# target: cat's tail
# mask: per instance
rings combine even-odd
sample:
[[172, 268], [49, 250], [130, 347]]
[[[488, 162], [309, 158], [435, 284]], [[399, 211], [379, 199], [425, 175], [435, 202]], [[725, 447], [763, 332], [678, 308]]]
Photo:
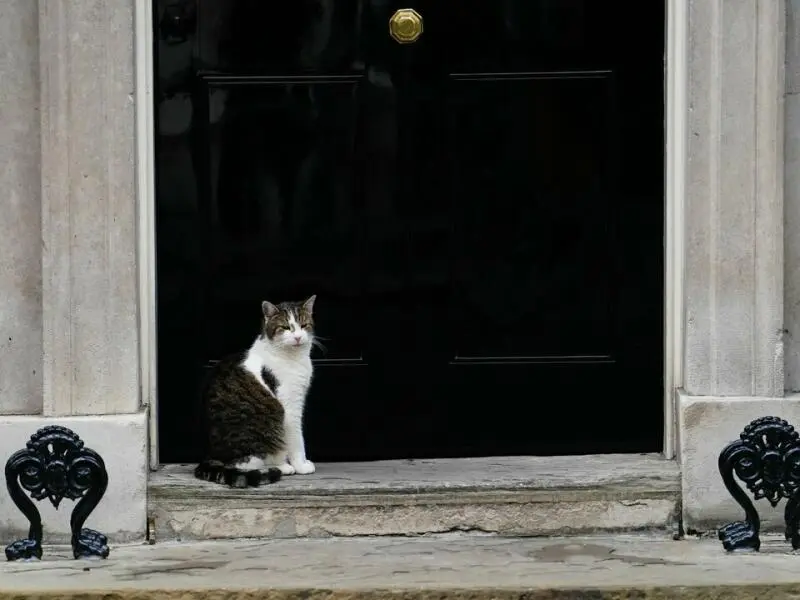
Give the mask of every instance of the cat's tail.
[[244, 470], [227, 466], [219, 460], [204, 460], [198, 464], [194, 471], [195, 478], [236, 488], [257, 487], [261, 485], [275, 483], [281, 478], [282, 472], [277, 468], [270, 468], [266, 471], [254, 470]]

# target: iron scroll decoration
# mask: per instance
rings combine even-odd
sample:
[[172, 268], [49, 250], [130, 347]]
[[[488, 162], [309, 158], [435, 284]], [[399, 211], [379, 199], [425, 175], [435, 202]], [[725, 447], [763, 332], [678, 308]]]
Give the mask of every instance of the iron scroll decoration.
[[74, 558], [108, 557], [109, 553], [106, 536], [91, 529], [82, 527], [105, 493], [109, 481], [104, 461], [98, 453], [84, 446], [84, 442], [70, 429], [60, 426], [45, 426], [32, 435], [25, 448], [14, 453], [8, 460], [5, 467], [6, 486], [15, 504], [28, 520], [30, 525], [28, 537], [14, 542], [5, 548], [6, 556], [9, 561], [24, 559], [41, 558], [43, 529], [40, 513], [32, 500], [40, 501], [47, 498], [57, 510], [63, 499], [78, 500], [70, 516], [71, 542]]
[[726, 488], [745, 513], [744, 520], [727, 524], [718, 531], [719, 538], [727, 551], [747, 550], [758, 551], [760, 547], [760, 519], [753, 502], [736, 480], [734, 475], [744, 484], [756, 500], [764, 498], [775, 508], [782, 498], [787, 498], [784, 515], [785, 523], [785, 537], [795, 550], [800, 549], [800, 434], [785, 420], [772, 416], [755, 419], [745, 427], [739, 438], [724, 448], [719, 457], [719, 470]]

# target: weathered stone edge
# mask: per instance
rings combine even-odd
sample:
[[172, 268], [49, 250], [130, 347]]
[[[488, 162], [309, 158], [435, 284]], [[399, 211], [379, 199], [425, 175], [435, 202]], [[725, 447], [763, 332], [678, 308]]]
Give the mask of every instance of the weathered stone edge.
[[684, 600], [729, 600], [757, 598], [767, 600], [797, 596], [800, 592], [800, 583], [767, 585], [761, 584], [754, 585], [641, 587], [575, 588], [466, 589], [450, 588], [416, 589], [374, 589], [352, 590], [308, 589], [171, 589], [68, 590], [0, 592], [0, 600], [151, 600], [155, 598], [166, 600], [395, 600], [601, 600], [643, 599], [662, 600], [677, 598]]
[[520, 488], [514, 489], [474, 490], [464, 489], [435, 491], [383, 491], [364, 493], [263, 493], [237, 493], [226, 490], [205, 495], [189, 493], [185, 490], [168, 489], [150, 486], [148, 492], [150, 504], [168, 508], [208, 507], [210, 502], [227, 502], [228, 506], [240, 508], [289, 507], [304, 507], [394, 505], [414, 506], [435, 505], [494, 504], [521, 504], [538, 503], [678, 499], [681, 489], [667, 490], [598, 488], [537, 490]]

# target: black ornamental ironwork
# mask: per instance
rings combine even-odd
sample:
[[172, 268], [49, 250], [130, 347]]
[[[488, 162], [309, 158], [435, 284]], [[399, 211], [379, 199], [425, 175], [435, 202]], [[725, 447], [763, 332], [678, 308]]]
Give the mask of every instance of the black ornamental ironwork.
[[5, 471], [7, 489], [18, 509], [25, 515], [30, 525], [28, 537], [6, 546], [6, 556], [9, 561], [42, 557], [42, 518], [32, 499], [38, 501], [48, 499], [57, 510], [63, 499], [77, 500], [70, 519], [72, 551], [75, 558], [97, 557], [106, 558], [109, 553], [106, 536], [91, 529], [82, 527], [105, 493], [109, 481], [104, 461], [98, 453], [86, 447], [78, 435], [69, 429], [61, 426], [45, 426], [32, 435], [25, 448], [14, 453], [7, 461]]
[[727, 490], [744, 511], [744, 520], [727, 524], [719, 530], [718, 535], [727, 551], [760, 550], [760, 519], [753, 502], [736, 479], [740, 480], [756, 500], [765, 499], [774, 507], [783, 499], [787, 499], [784, 515], [785, 519], [785, 537], [796, 551], [800, 546], [800, 469], [800, 434], [785, 420], [771, 415], [754, 420], [745, 427], [738, 439], [725, 447], [718, 458], [719, 470]]

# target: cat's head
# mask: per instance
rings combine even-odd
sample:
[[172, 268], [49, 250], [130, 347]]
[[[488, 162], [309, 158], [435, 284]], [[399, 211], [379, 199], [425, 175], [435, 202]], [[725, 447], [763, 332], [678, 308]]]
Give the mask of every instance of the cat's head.
[[297, 348], [311, 345], [314, 338], [314, 330], [313, 309], [316, 296], [313, 295], [304, 301], [296, 302], [283, 302], [276, 305], [268, 301], [262, 301], [262, 310], [263, 316], [262, 327], [263, 335], [274, 345], [286, 348]]

